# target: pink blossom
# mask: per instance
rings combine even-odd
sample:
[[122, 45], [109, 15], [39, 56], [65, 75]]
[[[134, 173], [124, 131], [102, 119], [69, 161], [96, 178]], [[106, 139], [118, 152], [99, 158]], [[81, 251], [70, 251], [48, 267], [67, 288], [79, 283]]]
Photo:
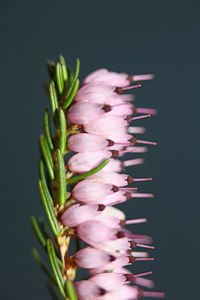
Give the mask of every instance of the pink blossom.
[[[102, 105], [108, 104], [110, 105], [123, 104], [124, 98], [123, 96], [119, 95], [115, 92], [114, 93], [114, 88], [106, 85], [98, 85], [88, 84], [80, 88], [76, 95], [75, 100], [77, 102], [85, 102], [94, 103]], [[131, 97], [128, 98], [131, 99]]]
[[111, 184], [107, 184], [97, 181], [84, 180], [80, 182], [79, 182], [74, 188], [72, 192], [72, 197], [77, 200], [88, 204], [93, 203], [98, 203], [98, 200], [104, 198], [105, 196], [113, 194], [115, 190], [115, 187]]
[[88, 83], [99, 84], [104, 84], [114, 86], [125, 86], [129, 85], [130, 82], [137, 81], [152, 80], [154, 77], [154, 75], [152, 74], [136, 75], [128, 76], [127, 74], [123, 73], [119, 73], [111, 72], [106, 69], [98, 69], [87, 76], [84, 81], [84, 84], [90, 84]]
[[127, 281], [125, 276], [123, 274], [115, 273], [100, 273], [102, 274], [98, 274], [90, 278], [89, 281], [93, 282], [94, 283], [103, 289], [104, 289], [107, 291], [114, 291], [121, 287], [126, 281]]
[[79, 133], [81, 134], [72, 135], [68, 140], [68, 145], [69, 149], [75, 152], [87, 152], [103, 150], [110, 146], [114, 144], [114, 142], [108, 140], [103, 137], [85, 133]]
[[[144, 176], [140, 178], [136, 176], [132, 177], [127, 174], [125, 168], [135, 166], [143, 163], [143, 158], [134, 157], [135, 153], [145, 153], [148, 145], [157, 144], [148, 140], [133, 137], [132, 134], [141, 134], [145, 133], [145, 127], [135, 127], [137, 120], [149, 118], [152, 114], [156, 114], [156, 110], [152, 108], [145, 108], [134, 106], [129, 102], [134, 99], [133, 95], [125, 94], [125, 92], [141, 86], [140, 84], [129, 86], [130, 82], [153, 79], [153, 74], [137, 75], [129, 75], [122, 73], [111, 72], [105, 69], [95, 71], [87, 76], [75, 97], [75, 102], [68, 110], [67, 117], [69, 124], [68, 150], [76, 152], [68, 161], [66, 170], [68, 178], [91, 171], [106, 159], [110, 159], [109, 163], [100, 171], [83, 180], [78, 177], [79, 181], [69, 185], [67, 196], [70, 203], [64, 207], [60, 219], [61, 225], [70, 227], [67, 233], [79, 238], [88, 245], [70, 257], [71, 264], [89, 270], [91, 277], [87, 280], [77, 281], [75, 286], [79, 300], [126, 300], [137, 299], [142, 296], [157, 297], [163, 297], [164, 293], [143, 291], [135, 285], [141, 285], [150, 288], [154, 285], [151, 280], [141, 277], [152, 273], [151, 271], [134, 275], [124, 267], [138, 261], [149, 261], [153, 260], [146, 251], [140, 251], [140, 248], [146, 250], [155, 248], [151, 246], [152, 238], [146, 235], [133, 233], [129, 230], [139, 224], [147, 221], [146, 218], [127, 219], [123, 211], [113, 206], [128, 201], [132, 201], [136, 198], [153, 197], [152, 193], [140, 193], [135, 185], [140, 181], [148, 181], [152, 179]], [[79, 133], [72, 134], [75, 127]], [[127, 160], [126, 153], [132, 155]], [[128, 126], [133, 122], [134, 126]]]
[[100, 69], [93, 72], [86, 77], [83, 83], [86, 84], [90, 83], [95, 84], [99, 83], [107, 85], [116, 86], [125, 86], [129, 85], [129, 81], [127, 78], [127, 74], [123, 73], [118, 73], [120, 74], [113, 72], [109, 72], [108, 70], [104, 69]]
[[102, 162], [106, 159], [112, 157], [113, 153], [110, 151], [92, 151], [94, 152], [90, 152], [78, 153], [71, 157], [68, 162], [68, 167], [71, 172], [78, 173], [83, 173], [87, 172], [96, 167]]
[[104, 251], [90, 247], [85, 247], [85, 248], [79, 251], [75, 254], [75, 260], [76, 262], [80, 267], [88, 269], [101, 267], [108, 264], [113, 260], [116, 258], [112, 255]]
[[105, 172], [121, 172], [123, 167], [122, 161], [119, 161], [121, 160], [111, 158], [108, 164], [104, 167], [102, 171]]
[[83, 205], [75, 204], [67, 209], [63, 214], [61, 218], [62, 223], [67, 226], [72, 227], [76, 226], [84, 222], [92, 219], [99, 214], [101, 214], [101, 213], [105, 207], [102, 205]]
[[[84, 126], [84, 129], [89, 133], [103, 136], [107, 138], [108, 135], [116, 133], [116, 131], [120, 134], [126, 134], [126, 129], [125, 127], [127, 123], [122, 117], [112, 116], [104, 116], [98, 118], [92, 122], [89, 123]], [[113, 139], [109, 137], [109, 139], [110, 139], [112, 140]]]
[[121, 116], [125, 118], [126, 117], [133, 114], [133, 109], [134, 109], [132, 104], [130, 103], [122, 103], [124, 104], [113, 105], [111, 110], [105, 115], [109, 116], [107, 115], [119, 116], [119, 117]]
[[68, 112], [67, 118], [73, 123], [80, 124], [86, 124], [91, 121], [94, 120], [98, 117], [102, 116], [106, 114], [106, 112], [111, 110], [111, 107], [107, 105], [108, 106], [104, 106], [98, 105], [99, 104], [80, 102], [82, 103], [76, 103], [71, 106]]
[[78, 299], [83, 300], [92, 300], [101, 299], [99, 298], [104, 292], [101, 288], [92, 282], [88, 280], [81, 280], [83, 281], [79, 281], [75, 282], [75, 286], [78, 298]]
[[[117, 236], [118, 230], [114, 229], [111, 228], [102, 223], [102, 222], [94, 220], [90, 220], [92, 221], [87, 221], [83, 223], [80, 224], [77, 228], [77, 232], [80, 238], [84, 241], [90, 245], [94, 246], [99, 243], [103, 243], [109, 241], [116, 240], [117, 238]], [[98, 235], [97, 233], [98, 231]]]
[[104, 170], [103, 170], [92, 176], [90, 176], [89, 180], [97, 180], [101, 182], [106, 183], [113, 184], [120, 187], [122, 186], [126, 186], [133, 181], [132, 177], [126, 174], [120, 174], [116, 172], [104, 172]]
[[107, 216], [111, 218], [113, 218], [121, 220], [125, 220], [126, 217], [123, 211], [113, 206], [107, 206], [103, 212], [102, 211], [102, 215]]

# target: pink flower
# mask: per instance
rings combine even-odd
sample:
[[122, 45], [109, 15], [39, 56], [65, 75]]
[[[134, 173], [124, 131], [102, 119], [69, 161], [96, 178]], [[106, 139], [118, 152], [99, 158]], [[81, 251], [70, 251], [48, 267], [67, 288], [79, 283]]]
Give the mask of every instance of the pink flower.
[[123, 274], [115, 273], [100, 273], [102, 274], [98, 274], [90, 278], [89, 280], [97, 285], [103, 289], [107, 291], [114, 291], [121, 287], [127, 280], [125, 276]]
[[101, 267], [108, 264], [110, 262], [115, 258], [114, 256], [104, 251], [90, 247], [87, 247], [79, 251], [75, 254], [75, 260], [78, 266], [88, 269]]
[[81, 134], [72, 135], [68, 140], [68, 145], [69, 149], [75, 152], [87, 152], [103, 150], [110, 146], [114, 144], [115, 143], [111, 141], [106, 139], [103, 137], [85, 133], [79, 133]]
[[102, 205], [83, 205], [75, 204], [67, 209], [62, 215], [61, 220], [63, 224], [69, 227], [73, 227], [78, 225], [84, 222], [92, 219], [103, 211], [105, 207]]
[[88, 83], [99, 84], [104, 84], [114, 86], [127, 86], [132, 81], [137, 81], [150, 80], [154, 78], [154, 75], [150, 74], [139, 75], [129, 76], [127, 74], [123, 73], [119, 73], [111, 72], [106, 69], [100, 69], [93, 72], [86, 77], [84, 81], [84, 84], [90, 84]]
[[[118, 95], [115, 91], [114, 93], [114, 88], [106, 85], [100, 85], [88, 84], [80, 88], [76, 95], [75, 100], [77, 102], [83, 102], [94, 103], [102, 105], [108, 104], [110, 105], [123, 104], [124, 98], [122, 95]], [[133, 98], [129, 96], [129, 100]]]
[[83, 180], [76, 185], [73, 190], [72, 193], [73, 198], [77, 200], [88, 204], [97, 203], [98, 203], [98, 199], [99, 200], [105, 197], [105, 196], [113, 194], [115, 191], [116, 187], [111, 184], [108, 184], [97, 181]]
[[90, 176], [89, 180], [97, 180], [104, 183], [111, 184], [121, 187], [122, 186], [126, 186], [132, 182], [133, 182], [133, 178], [126, 174], [120, 174], [116, 172], [104, 172], [104, 170], [103, 170], [92, 176]]
[[98, 117], [105, 115], [106, 113], [107, 112], [111, 110], [111, 107], [108, 105], [102, 106], [98, 104], [82, 102], [80, 103], [76, 103], [72, 105], [68, 112], [68, 118], [72, 123], [81, 124], [86, 124], [91, 121], [97, 118]]
[[[90, 220], [92, 221], [87, 221], [85, 222], [80, 224], [77, 228], [77, 232], [79, 236], [82, 240], [90, 245], [94, 246], [99, 243], [103, 243], [109, 241], [115, 240], [118, 239], [118, 230], [114, 229], [111, 228], [102, 223], [102, 222], [94, 220]], [[97, 233], [98, 231], [98, 235]]]
[[111, 72], [107, 71], [109, 70], [104, 69], [100, 69], [93, 72], [86, 77], [84, 81], [84, 84], [92, 83], [93, 84], [101, 83], [102, 84], [114, 86], [125, 86], [129, 85], [129, 81], [127, 78], [127, 74], [123, 73], [117, 74], [119, 73]]
[[[126, 300], [137, 299], [142, 296], [163, 297], [164, 293], [141, 291], [136, 284], [151, 288], [154, 284], [151, 280], [141, 277], [152, 273], [148, 272], [134, 275], [124, 267], [138, 261], [154, 260], [145, 252], [139, 248], [153, 249], [151, 236], [132, 233], [130, 228], [147, 221], [146, 218], [132, 219], [127, 220], [123, 211], [113, 206], [128, 201], [132, 198], [154, 197], [152, 193], [139, 193], [135, 184], [140, 181], [148, 181], [152, 179], [147, 177], [133, 178], [126, 173], [125, 168], [143, 163], [143, 158], [136, 158], [122, 159], [127, 154], [132, 155], [147, 152], [147, 146], [156, 144], [156, 143], [133, 137], [132, 134], [141, 134], [145, 133], [145, 128], [135, 126], [137, 120], [150, 117], [151, 114], [156, 114], [156, 109], [136, 107], [129, 102], [135, 97], [123, 93], [141, 85], [133, 85], [129, 86], [130, 82], [153, 79], [153, 74], [127, 76], [127, 74], [111, 72], [105, 69], [95, 71], [86, 77], [83, 85], [78, 91], [75, 97], [75, 102], [68, 111], [67, 116], [69, 123], [69, 135], [67, 145], [69, 150], [76, 152], [67, 162], [67, 178], [93, 170], [106, 159], [110, 159], [109, 163], [100, 171], [83, 180], [77, 182], [68, 189], [69, 204], [64, 207], [60, 220], [63, 225], [69, 227], [68, 234], [72, 234], [89, 245], [82, 249], [70, 258], [72, 264], [89, 270], [92, 277], [86, 280], [76, 282], [75, 286], [79, 300]], [[71, 134], [73, 128], [77, 128], [78, 134]], [[134, 126], [128, 126], [133, 122]], [[134, 116], [134, 114], [144, 114]], [[129, 283], [134, 284], [130, 287]]]
[[103, 151], [96, 151], [90, 152], [78, 153], [71, 157], [68, 162], [68, 167], [71, 172], [78, 173], [83, 173], [87, 172], [96, 167], [102, 162], [106, 159], [112, 157], [113, 153], [110, 151], [105, 151], [101, 150]]

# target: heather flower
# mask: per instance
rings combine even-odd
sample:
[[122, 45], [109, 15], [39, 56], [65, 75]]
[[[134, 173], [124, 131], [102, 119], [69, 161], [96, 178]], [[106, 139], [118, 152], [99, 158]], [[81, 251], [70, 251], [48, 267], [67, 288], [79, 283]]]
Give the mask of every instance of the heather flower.
[[[125, 92], [140, 87], [140, 84], [130, 85], [137, 81], [149, 80], [153, 78], [153, 74], [137, 75], [111, 72], [105, 69], [97, 70], [87, 76], [80, 88], [78, 78], [79, 64], [78, 60], [74, 75], [68, 72], [63, 57], [56, 66], [50, 65], [50, 96], [53, 118], [57, 129], [55, 137], [52, 142], [48, 121], [49, 116], [45, 115], [45, 135], [41, 139], [41, 147], [42, 157], [40, 163], [40, 178], [39, 185], [41, 196], [55, 239], [60, 254], [57, 257], [53, 241], [43, 242], [43, 236], [39, 233], [39, 239], [48, 253], [50, 261], [56, 282], [63, 297], [75, 300], [71, 296], [76, 292], [79, 300], [126, 300], [137, 299], [141, 297], [164, 297], [164, 293], [143, 291], [137, 285], [152, 288], [154, 283], [150, 279], [142, 278], [152, 273], [151, 271], [135, 274], [125, 267], [141, 261], [153, 261], [146, 250], [153, 249], [152, 238], [144, 234], [136, 234], [130, 230], [147, 221], [147, 218], [128, 219], [122, 210], [113, 206], [138, 198], [150, 198], [155, 196], [151, 193], [141, 193], [136, 186], [138, 182], [151, 181], [149, 177], [132, 177], [128, 174], [127, 167], [143, 164], [143, 158], [136, 158], [126, 159], [126, 154], [145, 153], [148, 145], [156, 145], [155, 142], [138, 138], [133, 135], [145, 133], [145, 128], [136, 126], [137, 120], [148, 118], [158, 112], [154, 109], [138, 107], [132, 104], [134, 96]], [[76, 269], [80, 267], [89, 270], [90, 277], [86, 280], [75, 281], [75, 291], [71, 282], [75, 280]], [[74, 238], [88, 244], [83, 248], [72, 254], [69, 251], [69, 242]], [[46, 174], [52, 182], [47, 184]], [[34, 223], [34, 227], [37, 234], [39, 229]]]
[[128, 76], [127, 74], [123, 73], [119, 73], [111, 72], [106, 69], [100, 69], [93, 72], [86, 77], [83, 83], [86, 84], [92, 83], [95, 84], [100, 84], [98, 83], [114, 86], [127, 86], [131, 83], [129, 82], [137, 81], [150, 80], [154, 78], [153, 74], [138, 75]]

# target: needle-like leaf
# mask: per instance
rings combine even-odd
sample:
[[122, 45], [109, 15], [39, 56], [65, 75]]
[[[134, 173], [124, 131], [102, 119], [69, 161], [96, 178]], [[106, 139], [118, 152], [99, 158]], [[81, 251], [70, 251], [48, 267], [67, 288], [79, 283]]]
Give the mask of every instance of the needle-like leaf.
[[64, 82], [63, 77], [61, 64], [58, 62], [56, 65], [56, 79], [58, 91], [60, 95], [62, 94], [64, 86]]
[[34, 231], [39, 241], [43, 248], [46, 248], [46, 241], [40, 229], [36, 220], [34, 216], [31, 216], [31, 223]]
[[53, 151], [54, 149], [54, 148], [51, 137], [51, 133], [49, 119], [49, 115], [48, 110], [45, 110], [44, 115], [44, 129], [46, 137], [50, 150]]
[[42, 184], [43, 189], [48, 202], [49, 202], [49, 204], [53, 205], [53, 200], [49, 191], [46, 180], [45, 174], [44, 163], [42, 159], [40, 159], [39, 166], [40, 176]]
[[66, 294], [64, 288], [64, 280], [59, 266], [58, 265], [54, 248], [52, 241], [50, 239], [48, 240], [47, 241], [47, 250], [49, 258], [53, 273], [59, 289], [63, 297], [66, 297]]
[[65, 60], [63, 56], [61, 54], [59, 57], [60, 66], [61, 64], [62, 74], [64, 82], [67, 81], [68, 77], [68, 74]]
[[68, 280], [67, 279], [65, 286], [67, 293], [67, 294], [69, 298], [69, 300], [78, 300], [78, 297], [77, 297], [75, 289], [72, 281]]
[[77, 79], [74, 84], [69, 95], [67, 99], [63, 105], [63, 107], [64, 109], [68, 108], [71, 104], [78, 90], [79, 86], [79, 79]]
[[35, 248], [33, 249], [32, 250], [32, 254], [35, 260], [39, 265], [45, 273], [49, 278], [50, 279], [55, 283], [56, 283], [54, 278], [53, 276], [44, 263], [41, 258], [37, 250]]
[[60, 231], [59, 225], [55, 216], [52, 205], [48, 201], [45, 194], [42, 184], [41, 180], [39, 180], [39, 189], [43, 205], [50, 225], [53, 232], [56, 236], [60, 236], [61, 232]]
[[60, 150], [58, 148], [57, 150], [57, 154], [58, 170], [58, 174], [59, 192], [59, 202], [62, 207], [65, 204], [66, 200], [66, 178], [65, 165], [63, 157]]
[[68, 77], [70, 87], [73, 81], [74, 74], [72, 70], [68, 67]]
[[80, 70], [80, 61], [78, 58], [76, 61], [76, 66], [75, 71], [73, 77], [73, 79], [70, 85], [70, 87], [67, 94], [67, 99], [71, 93], [72, 90], [76, 81], [78, 78]]
[[49, 94], [51, 106], [52, 113], [53, 117], [56, 110], [58, 107], [58, 101], [57, 94], [54, 81], [52, 80], [51, 79], [49, 86]]
[[40, 136], [40, 142], [41, 150], [47, 169], [48, 173], [51, 179], [54, 180], [54, 173], [53, 166], [53, 162], [50, 149], [48, 145], [46, 137], [43, 135]]
[[63, 156], [65, 154], [66, 146], [66, 140], [67, 134], [66, 121], [64, 112], [61, 108], [59, 111], [59, 127], [60, 131], [59, 144], [59, 148]]
[[93, 169], [85, 173], [75, 177], [69, 179], [67, 183], [74, 183], [81, 180], [86, 178], [92, 175], [93, 175], [101, 170], [108, 164], [110, 160], [108, 159], [105, 160], [96, 167]]

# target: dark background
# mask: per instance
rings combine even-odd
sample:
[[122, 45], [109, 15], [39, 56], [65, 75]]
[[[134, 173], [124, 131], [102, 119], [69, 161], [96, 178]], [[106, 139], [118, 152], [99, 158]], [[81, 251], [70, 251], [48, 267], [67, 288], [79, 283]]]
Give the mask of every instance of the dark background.
[[146, 155], [146, 164], [132, 169], [132, 176], [152, 176], [154, 181], [143, 186], [146, 191], [155, 192], [155, 199], [131, 200], [124, 205], [128, 218], [148, 216], [149, 223], [136, 227], [138, 231], [153, 235], [156, 248], [154, 254], [156, 258], [155, 263], [148, 265], [140, 263], [139, 271], [154, 270], [152, 277], [156, 282], [155, 290], [165, 290], [169, 299], [199, 299], [199, 254], [200, 250], [199, 229], [199, 142], [199, 111], [200, 107], [199, 90], [199, 55], [200, 51], [199, 32], [200, 0], [182, 1], [136, 0], [124, 1], [111, 0], [103, 1], [29, 1], [0, 1], [1, 60], [0, 64], [1, 84], [1, 164], [2, 185], [1, 190], [1, 261], [0, 266], [2, 279], [0, 296], [2, 300], [18, 299], [22, 300], [51, 299], [45, 288], [45, 278], [30, 255], [30, 249], [34, 246], [40, 247], [32, 232], [29, 222], [29, 216], [43, 214], [37, 187], [38, 171], [38, 137], [42, 130], [43, 109], [49, 104], [42, 85], [47, 79], [45, 59], [55, 59], [61, 52], [66, 58], [67, 62], [73, 65], [77, 56], [81, 61], [81, 79], [94, 69], [104, 67], [117, 71], [138, 74], [152, 72], [157, 76], [153, 82], [145, 82], [142, 89], [136, 91], [138, 106], [157, 107], [160, 115], [137, 123], [148, 128], [145, 137], [159, 142], [158, 147], [150, 150]]

